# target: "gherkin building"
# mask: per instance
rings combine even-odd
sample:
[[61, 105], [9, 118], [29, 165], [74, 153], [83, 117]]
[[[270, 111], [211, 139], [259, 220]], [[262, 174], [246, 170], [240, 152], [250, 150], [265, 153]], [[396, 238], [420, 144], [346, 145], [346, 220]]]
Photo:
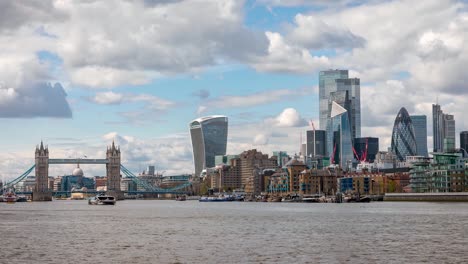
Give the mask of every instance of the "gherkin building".
[[415, 156], [417, 153], [417, 148], [414, 129], [411, 119], [406, 109], [403, 106], [400, 110], [395, 120], [392, 135], [391, 147], [392, 151], [397, 157], [399, 161], [405, 161], [407, 156]]

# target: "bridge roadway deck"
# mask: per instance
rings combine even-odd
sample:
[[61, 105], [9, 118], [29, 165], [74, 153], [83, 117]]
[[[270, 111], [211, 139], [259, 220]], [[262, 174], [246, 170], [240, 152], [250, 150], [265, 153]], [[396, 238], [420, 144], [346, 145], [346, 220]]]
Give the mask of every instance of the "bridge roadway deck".
[[78, 159], [74, 158], [76, 159], [49, 159], [49, 164], [107, 164], [109, 160], [105, 159]]

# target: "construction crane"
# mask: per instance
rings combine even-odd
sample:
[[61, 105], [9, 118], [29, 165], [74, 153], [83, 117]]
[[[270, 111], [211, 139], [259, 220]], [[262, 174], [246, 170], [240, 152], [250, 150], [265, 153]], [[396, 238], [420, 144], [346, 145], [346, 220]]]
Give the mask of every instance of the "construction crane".
[[352, 147], [353, 152], [356, 157], [357, 160], [361, 162], [365, 162], [367, 161], [368, 149], [368, 139], [366, 139], [364, 152], [361, 152], [361, 156], [358, 154], [354, 147]]

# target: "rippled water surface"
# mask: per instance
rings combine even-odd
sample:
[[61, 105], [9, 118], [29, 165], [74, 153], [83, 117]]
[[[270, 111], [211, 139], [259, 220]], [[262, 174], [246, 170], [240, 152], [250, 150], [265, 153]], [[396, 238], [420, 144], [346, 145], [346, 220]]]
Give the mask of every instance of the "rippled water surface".
[[8, 204], [0, 203], [0, 263], [468, 263], [468, 203], [386, 203], [352, 204], [232, 203], [200, 203], [196, 201], [177, 202], [173, 201], [149, 201], [119, 201], [116, 206], [89, 206], [86, 201], [62, 201]]

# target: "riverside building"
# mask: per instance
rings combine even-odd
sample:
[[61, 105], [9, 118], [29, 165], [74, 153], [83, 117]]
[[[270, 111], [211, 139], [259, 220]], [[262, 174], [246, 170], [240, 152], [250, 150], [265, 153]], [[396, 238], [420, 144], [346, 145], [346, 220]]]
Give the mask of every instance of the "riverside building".
[[240, 168], [240, 175], [241, 183], [243, 187], [245, 192], [251, 194], [258, 194], [265, 189], [264, 182], [261, 176], [263, 174], [263, 170], [267, 169], [271, 169], [275, 170], [278, 166], [276, 157], [269, 158], [268, 155], [258, 151], [256, 149], [252, 149], [241, 153], [238, 160]]

